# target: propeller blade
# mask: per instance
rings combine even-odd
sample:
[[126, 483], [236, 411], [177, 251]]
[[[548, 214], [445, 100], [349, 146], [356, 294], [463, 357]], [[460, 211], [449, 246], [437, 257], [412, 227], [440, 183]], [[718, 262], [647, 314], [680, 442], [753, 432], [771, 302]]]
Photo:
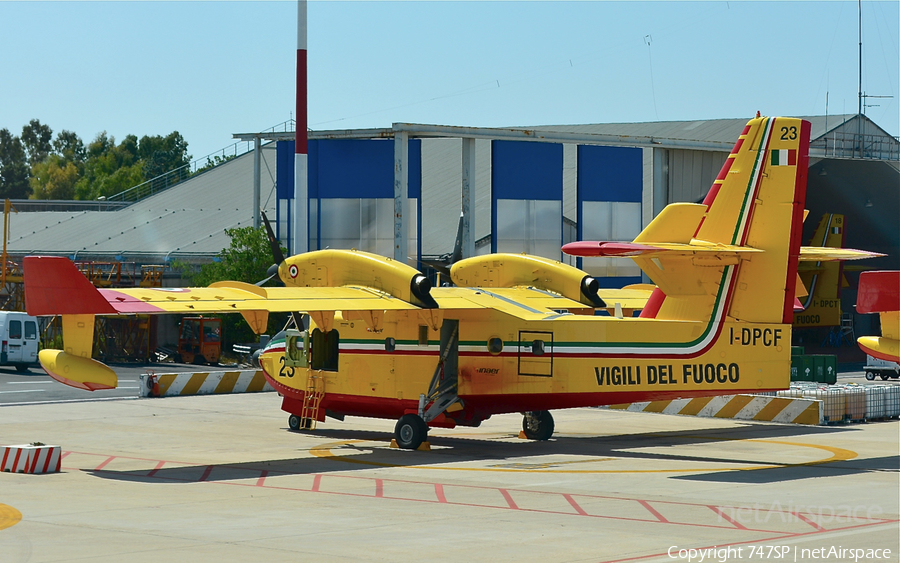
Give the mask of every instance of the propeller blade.
[[266, 228], [267, 236], [269, 240], [272, 251], [273, 258], [276, 265], [279, 265], [284, 262], [285, 258], [281, 250], [280, 244], [275, 234], [265, 213], [261, 210], [260, 212]]
[[262, 286], [264, 285], [278, 274], [277, 273], [270, 275], [266, 278], [262, 280], [255, 283], [254, 285], [258, 286]]
[[[463, 230], [464, 214], [461, 212], [459, 219], [457, 233], [453, 251], [451, 256], [449, 265], [451, 266], [462, 259]], [[470, 226], [474, 231], [474, 224]]]

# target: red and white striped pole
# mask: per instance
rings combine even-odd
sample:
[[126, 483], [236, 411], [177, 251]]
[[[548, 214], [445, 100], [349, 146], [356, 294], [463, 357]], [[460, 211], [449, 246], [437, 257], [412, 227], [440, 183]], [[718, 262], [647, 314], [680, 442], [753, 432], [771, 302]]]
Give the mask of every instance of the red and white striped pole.
[[298, 254], [309, 251], [309, 209], [308, 186], [308, 146], [307, 123], [307, 0], [298, 0], [298, 34], [296, 79], [297, 83], [296, 89], [295, 158], [294, 220], [293, 247], [293, 253]]

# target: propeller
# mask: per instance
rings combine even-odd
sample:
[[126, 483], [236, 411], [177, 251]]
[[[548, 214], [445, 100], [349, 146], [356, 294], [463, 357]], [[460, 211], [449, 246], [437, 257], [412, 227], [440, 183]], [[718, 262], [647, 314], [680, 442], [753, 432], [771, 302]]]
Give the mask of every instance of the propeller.
[[[256, 284], [260, 286], [277, 276], [279, 267], [285, 260], [280, 244], [264, 211], [260, 210], [261, 216], [265, 225], [267, 236], [269, 240], [274, 262], [267, 270], [268, 277]], [[298, 312], [291, 312], [292, 319], [298, 330], [305, 330], [305, 324], [303, 321], [303, 314]]]
[[449, 280], [451, 277], [450, 270], [451, 266], [462, 259], [462, 247], [463, 215], [461, 212], [459, 220], [456, 238], [452, 253], [441, 255], [438, 260], [422, 260], [420, 261], [430, 266], [442, 274], [442, 276]]

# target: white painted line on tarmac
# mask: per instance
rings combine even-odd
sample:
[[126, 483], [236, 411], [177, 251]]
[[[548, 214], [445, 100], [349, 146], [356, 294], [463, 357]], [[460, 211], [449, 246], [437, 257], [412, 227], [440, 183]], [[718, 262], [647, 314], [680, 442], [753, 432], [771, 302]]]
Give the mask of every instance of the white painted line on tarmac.
[[51, 380], [52, 381], [30, 381], [8, 382], [5, 383], [9, 384], [14, 384], [12, 385], [19, 384], [54, 384], [55, 382]]
[[132, 400], [141, 399], [141, 397], [131, 396], [125, 396], [123, 397], [108, 397], [100, 398], [78, 399], [49, 400], [41, 401], [20, 402], [0, 403], [0, 408], [4, 407], [38, 405], [65, 403], [96, 402], [99, 401], [124, 400]]
[[4, 391], [0, 391], [0, 394], [24, 393], [44, 392], [47, 390], [43, 389], [37, 389], [35, 390], [26, 390]]

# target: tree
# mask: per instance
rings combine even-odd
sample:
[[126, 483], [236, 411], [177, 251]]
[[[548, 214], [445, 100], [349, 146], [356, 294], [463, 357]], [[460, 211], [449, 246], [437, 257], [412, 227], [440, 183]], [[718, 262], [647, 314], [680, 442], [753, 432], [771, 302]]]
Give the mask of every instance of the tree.
[[179, 132], [175, 131], [165, 137], [157, 136], [145, 136], [140, 139], [138, 154], [144, 164], [144, 175], [149, 179], [155, 178], [173, 170], [189, 165], [191, 156], [187, 154], [187, 143]]
[[63, 130], [58, 133], [56, 138], [53, 142], [53, 151], [57, 154], [63, 157], [66, 161], [78, 164], [83, 163], [86, 157], [86, 151], [83, 143], [80, 137], [76, 133], [67, 130]]
[[33, 165], [30, 181], [33, 199], [72, 200], [75, 195], [75, 186], [79, 176], [79, 171], [76, 164], [57, 154], [52, 154], [42, 162]]
[[[192, 286], [206, 286], [217, 281], [229, 280], [255, 283], [266, 278], [268, 269], [273, 262], [271, 249], [265, 230], [261, 228], [243, 227], [224, 230], [231, 240], [229, 247], [219, 252], [218, 261], [203, 265], [198, 274], [186, 274]], [[254, 341], [258, 338], [239, 314], [224, 315], [225, 336], [229, 344]], [[283, 327], [287, 318], [286, 313], [269, 316], [268, 334], [273, 334]]]
[[28, 165], [32, 166], [43, 161], [50, 153], [52, 149], [51, 143], [52, 135], [52, 131], [49, 126], [42, 124], [38, 119], [32, 119], [29, 124], [24, 126], [22, 132], [21, 139], [28, 157]]
[[110, 196], [142, 183], [145, 179], [142, 163], [139, 158], [137, 136], [129, 135], [117, 146], [114, 137], [108, 137], [105, 131], [98, 135], [88, 146], [83, 175], [75, 185], [75, 195], [77, 199], [90, 200]]
[[29, 180], [29, 172], [24, 148], [20, 139], [10, 133], [8, 129], [0, 129], [0, 198], [23, 199], [28, 197], [30, 191]]

